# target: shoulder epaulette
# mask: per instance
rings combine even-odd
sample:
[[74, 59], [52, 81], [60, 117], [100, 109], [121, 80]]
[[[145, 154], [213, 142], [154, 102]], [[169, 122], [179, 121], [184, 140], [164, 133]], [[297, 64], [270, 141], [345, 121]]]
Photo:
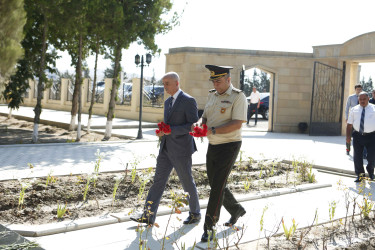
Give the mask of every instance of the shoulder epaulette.
[[214, 89], [212, 89], [208, 91], [211, 93], [217, 91]]
[[233, 91], [238, 92], [236, 93], [241, 93], [243, 91], [239, 89], [233, 87]]

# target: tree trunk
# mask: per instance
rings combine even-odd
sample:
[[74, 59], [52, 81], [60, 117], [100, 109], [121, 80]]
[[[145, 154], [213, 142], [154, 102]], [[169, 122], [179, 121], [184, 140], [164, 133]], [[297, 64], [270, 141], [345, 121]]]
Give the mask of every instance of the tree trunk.
[[14, 109], [10, 108], [9, 111], [8, 115], [8, 119], [12, 118], [12, 110]]
[[118, 79], [120, 64], [122, 54], [120, 45], [117, 45], [114, 52], [115, 52], [115, 62], [114, 73], [113, 77], [111, 93], [108, 111], [107, 114], [107, 118], [106, 129], [103, 140], [108, 140], [111, 136], [112, 124], [113, 116], [114, 118], [115, 100], [119, 84]]
[[95, 101], [96, 86], [97, 74], [97, 66], [100, 43], [99, 45], [99, 39], [97, 39], [96, 45], [96, 49], [95, 53], [96, 53], [94, 71], [94, 76], [92, 93], [90, 106], [89, 109], [89, 114], [87, 126], [87, 133], [90, 133], [90, 127], [91, 123], [92, 111]]
[[77, 136], [76, 140], [77, 142], [80, 141], [81, 135], [81, 113], [82, 105], [81, 101], [82, 83], [82, 68], [81, 70], [82, 62], [82, 34], [80, 34], [79, 39], [79, 52], [77, 69], [76, 76], [76, 80], [78, 77], [78, 119]]
[[43, 82], [45, 77], [44, 73], [45, 67], [45, 59], [47, 44], [47, 38], [48, 26], [47, 19], [44, 14], [44, 25], [43, 29], [42, 46], [40, 65], [39, 72], [39, 79], [37, 89], [37, 103], [34, 109], [35, 116], [34, 119], [34, 127], [32, 137], [32, 141], [37, 144], [38, 138], [38, 128], [40, 121], [40, 116], [42, 109], [41, 103], [43, 92]]

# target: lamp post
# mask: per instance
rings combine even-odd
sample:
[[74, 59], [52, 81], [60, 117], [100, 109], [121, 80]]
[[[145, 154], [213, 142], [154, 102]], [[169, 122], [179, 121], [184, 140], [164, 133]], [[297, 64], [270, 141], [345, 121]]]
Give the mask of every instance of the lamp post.
[[[140, 89], [140, 98], [139, 117], [139, 123], [138, 134], [136, 139], [141, 139], [143, 138], [142, 131], [142, 112], [143, 100], [142, 102], [143, 94], [143, 67], [147, 65], [144, 65], [144, 58], [142, 54], [141, 59], [138, 53], [135, 57], [135, 64], [138, 66], [140, 63], [141, 70]], [[147, 53], [146, 56], [146, 63], [149, 64], [151, 63], [151, 54]]]

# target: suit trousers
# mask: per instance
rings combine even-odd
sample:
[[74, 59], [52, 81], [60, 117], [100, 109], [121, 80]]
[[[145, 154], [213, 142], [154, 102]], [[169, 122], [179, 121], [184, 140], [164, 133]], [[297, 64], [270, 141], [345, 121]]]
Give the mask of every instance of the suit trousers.
[[[258, 103], [253, 104], [252, 102], [249, 107], [250, 115], [251, 113], [251, 112], [254, 108], [255, 110], [255, 124], [257, 124], [258, 114]], [[249, 117], [247, 122], [249, 122], [250, 118]]]
[[180, 180], [183, 188], [189, 195], [188, 199], [189, 203], [190, 212], [198, 214], [200, 211], [199, 199], [196, 187], [194, 180], [192, 176], [192, 160], [191, 156], [177, 156], [167, 151], [166, 147], [164, 147], [157, 157], [157, 162], [153, 185], [151, 187], [148, 194], [145, 204], [144, 211], [144, 215], [148, 218], [150, 223], [154, 223], [161, 198], [168, 180], [171, 172], [174, 167]]
[[209, 182], [211, 189], [206, 214], [204, 228], [205, 229], [211, 230], [214, 225], [218, 222], [222, 205], [232, 215], [236, 213], [239, 209], [244, 210], [240, 203], [235, 198], [231, 192], [226, 186], [228, 177], [232, 169], [240, 149], [242, 141], [214, 145], [209, 144], [206, 157], [207, 177], [208, 175]]
[[363, 155], [364, 147], [368, 148], [367, 149], [367, 158], [368, 164], [366, 168], [369, 174], [373, 174], [374, 172], [375, 154], [375, 131], [374, 133], [366, 134], [363, 135], [356, 131], [353, 131], [353, 135], [352, 133], [353, 138], [354, 158], [355, 173], [358, 176], [365, 173], [363, 165]]

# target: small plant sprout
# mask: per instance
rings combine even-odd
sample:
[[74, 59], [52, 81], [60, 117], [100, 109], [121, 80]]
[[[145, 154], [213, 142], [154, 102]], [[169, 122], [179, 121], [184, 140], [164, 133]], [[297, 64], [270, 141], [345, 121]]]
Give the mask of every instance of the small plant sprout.
[[244, 183], [244, 187], [245, 191], [248, 191], [251, 185], [251, 183], [248, 178], [247, 176], [246, 179]]
[[369, 217], [370, 211], [371, 213], [373, 206], [374, 208], [374, 202], [370, 201], [372, 200], [368, 198], [370, 197], [364, 197], [362, 203], [363, 204], [358, 204], [361, 213], [364, 217], [368, 219]]
[[294, 219], [292, 220], [293, 224], [292, 225], [288, 230], [287, 226], [285, 226], [283, 218], [282, 219], [282, 223], [284, 231], [284, 234], [287, 240], [289, 240], [294, 234], [296, 230], [297, 226]]
[[263, 209], [263, 210], [260, 222], [260, 229], [259, 236], [260, 238], [260, 234], [263, 230], [264, 224], [264, 215], [268, 208], [268, 206], [265, 206]]
[[62, 219], [65, 214], [67, 211], [67, 204], [65, 204], [64, 208], [62, 205], [58, 204], [57, 209], [57, 217], [58, 219]]
[[172, 210], [172, 212], [169, 217], [165, 232], [163, 238], [162, 245], [161, 249], [165, 249], [165, 240], [169, 237], [166, 237], [168, 226], [170, 222], [173, 212], [178, 214], [182, 214], [181, 213], [180, 207], [181, 208], [187, 205], [188, 205], [188, 198], [187, 200], [188, 195], [187, 193], [175, 192], [172, 189], [171, 194], [171, 198], [172, 202], [169, 206]]
[[48, 174], [47, 179], [46, 177], [46, 182], [45, 184], [47, 188], [48, 186], [48, 184], [53, 183], [55, 183], [57, 180], [57, 178], [53, 176], [52, 175], [53, 170], [51, 170]]
[[250, 157], [248, 157], [248, 159], [249, 167], [250, 165], [251, 167], [254, 162], [254, 158]]
[[99, 172], [100, 164], [102, 160], [105, 156], [105, 153], [101, 153], [99, 148], [98, 150], [97, 148], [96, 154], [95, 152], [96, 160], [94, 170], [94, 172], [98, 174]]
[[329, 217], [331, 221], [334, 219], [336, 209], [337, 205], [336, 201], [333, 201], [329, 203]]
[[18, 181], [20, 182], [21, 186], [21, 190], [19, 195], [19, 199], [18, 208], [20, 208], [24, 203], [24, 198], [26, 189], [30, 187], [35, 181], [36, 183], [36, 178], [34, 178], [29, 182], [23, 182], [22, 179], [19, 178]]
[[308, 174], [308, 179], [309, 183], [312, 183], [316, 182], [315, 175], [312, 171], [312, 165], [310, 165], [310, 170]]
[[124, 178], [120, 175], [116, 175], [114, 178], [115, 182], [113, 191], [112, 196], [113, 200], [112, 203], [112, 207], [113, 205], [116, 200], [116, 196], [117, 190], [119, 185], [123, 179]]
[[95, 179], [93, 178], [97, 178], [97, 175], [95, 173], [91, 173], [87, 175], [85, 188], [83, 196], [83, 201], [86, 201], [86, 197], [90, 186], [90, 183]]
[[148, 168], [147, 171], [143, 170], [141, 174], [138, 177], [139, 181], [140, 179], [140, 184], [138, 198], [141, 199], [142, 199], [143, 194], [145, 189], [146, 184], [150, 181], [151, 176], [152, 168]]

